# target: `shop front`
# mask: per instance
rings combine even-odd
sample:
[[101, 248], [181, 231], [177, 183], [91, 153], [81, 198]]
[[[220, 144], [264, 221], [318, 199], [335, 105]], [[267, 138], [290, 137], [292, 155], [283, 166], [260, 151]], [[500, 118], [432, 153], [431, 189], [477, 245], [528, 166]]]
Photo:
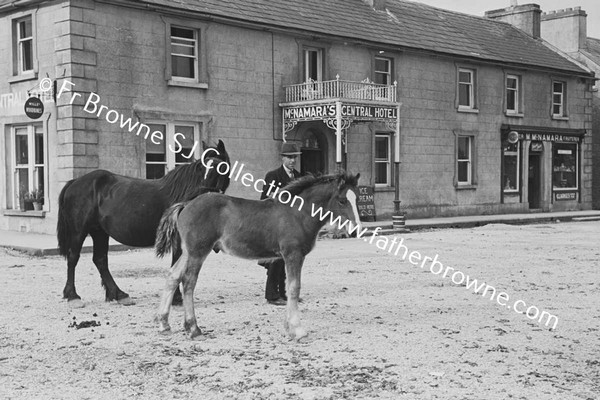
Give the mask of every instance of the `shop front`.
[[522, 203], [531, 211], [558, 211], [577, 210], [581, 209], [582, 197], [581, 193], [582, 185], [582, 149], [584, 141], [585, 129], [566, 129], [503, 125], [502, 130], [502, 167], [501, 194], [503, 203]]

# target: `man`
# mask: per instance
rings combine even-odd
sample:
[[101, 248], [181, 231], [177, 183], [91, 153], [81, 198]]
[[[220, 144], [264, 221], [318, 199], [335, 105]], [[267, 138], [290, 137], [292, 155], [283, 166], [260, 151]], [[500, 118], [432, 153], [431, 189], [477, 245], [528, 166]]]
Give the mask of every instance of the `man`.
[[[302, 154], [296, 144], [284, 142], [281, 149], [282, 165], [278, 168], [268, 172], [264, 179], [266, 183], [263, 187], [261, 199], [265, 199], [273, 195], [275, 191], [274, 187], [283, 187], [301, 175], [295, 168], [297, 156]], [[277, 260], [266, 262], [258, 262], [267, 269], [267, 279], [265, 293], [265, 298], [269, 304], [280, 306], [286, 305], [287, 301], [285, 283], [286, 279], [284, 259], [277, 259]]]

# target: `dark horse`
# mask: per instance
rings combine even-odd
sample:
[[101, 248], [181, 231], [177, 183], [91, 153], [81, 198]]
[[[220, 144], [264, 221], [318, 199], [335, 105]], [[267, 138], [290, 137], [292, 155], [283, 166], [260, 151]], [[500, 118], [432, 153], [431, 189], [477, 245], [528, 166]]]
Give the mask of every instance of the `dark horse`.
[[359, 223], [355, 192], [359, 177], [341, 173], [335, 175], [316, 177], [310, 175], [293, 182], [284, 189], [289, 195], [282, 192], [277, 198], [260, 201], [243, 199], [220, 194], [204, 194], [187, 203], [175, 204], [166, 211], [160, 223], [157, 233], [156, 251], [158, 256], [162, 256], [172, 248], [182, 248], [182, 255], [172, 267], [163, 292], [157, 317], [162, 332], [171, 330], [168, 321], [171, 303], [179, 282], [183, 283], [184, 328], [192, 338], [201, 334], [194, 312], [193, 295], [199, 272], [206, 257], [213, 249], [248, 259], [283, 258], [285, 262], [288, 299], [285, 327], [291, 337], [299, 340], [308, 334], [301, 325], [298, 307], [301, 279], [301, 270], [305, 257], [313, 248], [319, 231], [326, 223], [337, 224], [339, 228], [345, 227], [350, 234], [359, 229]]
[[[122, 291], [115, 282], [108, 268], [109, 236], [123, 244], [136, 247], [149, 247], [154, 245], [156, 232], [161, 216], [166, 209], [175, 203], [189, 200], [203, 193], [214, 191], [224, 193], [229, 184], [229, 177], [218, 173], [216, 168], [206, 168], [223, 162], [229, 164], [229, 157], [221, 140], [215, 148], [209, 148], [205, 150], [201, 159], [188, 164], [181, 165], [169, 172], [162, 179], [148, 180], [122, 176], [103, 170], [96, 170], [66, 183], [59, 196], [59, 208], [57, 230], [59, 252], [67, 259], [67, 281], [62, 295], [75, 307], [83, 307], [83, 303], [75, 288], [75, 270], [85, 238], [89, 235], [93, 238], [93, 261], [99, 271], [106, 294], [106, 301], [116, 300], [123, 305], [134, 304], [128, 294]], [[180, 251], [173, 252], [173, 263], [179, 257]]]

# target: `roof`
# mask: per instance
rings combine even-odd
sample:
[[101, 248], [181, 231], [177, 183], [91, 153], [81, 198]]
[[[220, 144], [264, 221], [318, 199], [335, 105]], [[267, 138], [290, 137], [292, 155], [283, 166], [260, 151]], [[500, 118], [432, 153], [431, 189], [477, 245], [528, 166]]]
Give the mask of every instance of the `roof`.
[[596, 39], [594, 38], [588, 37], [586, 41], [586, 47], [582, 51], [588, 58], [596, 64], [596, 66], [600, 66], [600, 39]]
[[[533, 37], [507, 23], [486, 18], [441, 9], [415, 2], [403, 0], [387, 0], [385, 11], [377, 11], [361, 0], [148, 0], [127, 0], [138, 7], [142, 4], [172, 8], [200, 14], [209, 17], [256, 24], [286, 30], [298, 30], [322, 36], [333, 36], [387, 47], [432, 52], [503, 64], [535, 67], [588, 76], [594, 75], [545, 45], [542, 39]], [[15, 0], [0, 0], [0, 7], [5, 8], [15, 4]]]
[[177, 8], [217, 17], [249, 22], [285, 29], [295, 29], [323, 35], [330, 35], [398, 48], [422, 50], [499, 63], [539, 67], [584, 75], [592, 74], [544, 45], [542, 39], [532, 37], [510, 24], [485, 18], [441, 9], [415, 2], [402, 0], [386, 0], [386, 11], [376, 11], [362, 0], [304, 0], [300, 1], [276, 0], [137, 0], [140, 2]]

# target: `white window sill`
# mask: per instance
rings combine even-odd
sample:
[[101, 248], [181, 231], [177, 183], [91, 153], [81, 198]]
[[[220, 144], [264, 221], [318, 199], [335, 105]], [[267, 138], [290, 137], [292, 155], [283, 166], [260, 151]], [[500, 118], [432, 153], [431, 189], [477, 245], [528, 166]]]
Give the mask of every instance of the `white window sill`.
[[174, 79], [169, 79], [167, 82], [168, 86], [183, 87], [193, 88], [200, 89], [208, 89], [208, 83], [199, 82], [191, 81], [186, 81]]
[[459, 112], [467, 113], [471, 113], [478, 114], [479, 112], [479, 110], [474, 108], [463, 107], [459, 106], [457, 110]]
[[518, 195], [520, 194], [520, 190], [516, 189], [513, 189], [509, 190], [505, 190], [502, 192], [506, 195]]
[[30, 71], [13, 77], [7, 80], [9, 84], [20, 82], [32, 80], [36, 80], [38, 75], [36, 72]]
[[523, 113], [513, 112], [505, 111], [505, 115], [508, 117], [523, 118], [524, 116], [524, 114]]
[[466, 184], [458, 183], [455, 187], [456, 190], [475, 190], [477, 187], [477, 185], [473, 184]]
[[375, 187], [375, 192], [391, 192], [395, 190], [395, 189], [393, 186], [381, 184], [376, 184]]
[[45, 213], [47, 212], [42, 210], [40, 211], [31, 210], [25, 211], [8, 209], [3, 211], [3, 215], [6, 216], [30, 217], [39, 218], [45, 218]]
[[570, 118], [566, 116], [556, 115], [552, 115], [551, 119], [552, 118], [554, 120], [568, 121], [569, 119]]
[[578, 189], [577, 187], [571, 188], [561, 188], [553, 187], [553, 191], [558, 192], [571, 192], [578, 191]]

